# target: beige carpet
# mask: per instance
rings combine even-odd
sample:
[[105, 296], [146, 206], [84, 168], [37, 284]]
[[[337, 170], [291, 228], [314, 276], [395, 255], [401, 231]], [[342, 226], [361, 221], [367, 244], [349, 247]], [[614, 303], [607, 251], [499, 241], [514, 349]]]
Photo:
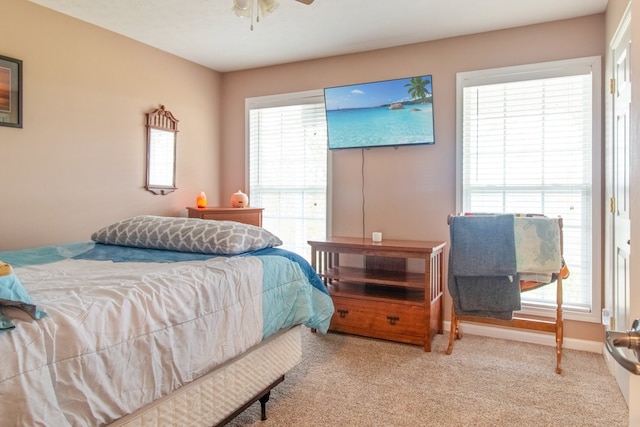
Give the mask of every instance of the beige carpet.
[[333, 333], [326, 335], [312, 334], [306, 327], [303, 331], [303, 359], [272, 392], [267, 408], [268, 420], [260, 422], [259, 402], [253, 405], [228, 425], [235, 426], [526, 426], [628, 426], [628, 410], [614, 379], [608, 374], [602, 355], [565, 349], [563, 353], [563, 374], [556, 375], [554, 349], [550, 347], [469, 335], [456, 342], [452, 356], [444, 353], [447, 343], [446, 335], [435, 337], [432, 353], [425, 353], [421, 347]]

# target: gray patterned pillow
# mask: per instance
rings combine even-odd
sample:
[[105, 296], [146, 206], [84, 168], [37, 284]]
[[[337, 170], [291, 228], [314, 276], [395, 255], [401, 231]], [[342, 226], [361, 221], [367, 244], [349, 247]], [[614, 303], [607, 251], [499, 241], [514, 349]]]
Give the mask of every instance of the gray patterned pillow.
[[120, 221], [104, 228], [92, 234], [91, 239], [99, 243], [145, 248], [160, 249], [184, 252], [233, 255], [269, 247], [279, 246], [283, 243], [279, 238], [261, 227], [230, 221], [216, 221], [191, 218], [165, 217], [144, 215]]

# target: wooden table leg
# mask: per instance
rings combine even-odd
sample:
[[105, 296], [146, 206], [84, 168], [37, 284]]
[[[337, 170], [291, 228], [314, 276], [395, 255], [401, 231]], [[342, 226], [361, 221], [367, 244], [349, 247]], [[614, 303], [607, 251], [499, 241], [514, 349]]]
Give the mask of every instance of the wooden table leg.
[[454, 342], [457, 337], [457, 339], [461, 338], [461, 333], [460, 335], [457, 316], [456, 316], [453, 304], [452, 303], [451, 312], [451, 319], [450, 326], [449, 341], [448, 346], [446, 350], [446, 354], [449, 355], [452, 353]]

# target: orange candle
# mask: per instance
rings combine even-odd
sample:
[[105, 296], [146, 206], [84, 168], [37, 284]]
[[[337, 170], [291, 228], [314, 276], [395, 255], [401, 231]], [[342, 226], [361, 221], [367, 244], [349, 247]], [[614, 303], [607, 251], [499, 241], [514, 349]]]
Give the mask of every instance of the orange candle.
[[197, 208], [205, 208], [207, 205], [207, 200], [206, 195], [204, 192], [200, 192], [196, 199], [196, 204]]

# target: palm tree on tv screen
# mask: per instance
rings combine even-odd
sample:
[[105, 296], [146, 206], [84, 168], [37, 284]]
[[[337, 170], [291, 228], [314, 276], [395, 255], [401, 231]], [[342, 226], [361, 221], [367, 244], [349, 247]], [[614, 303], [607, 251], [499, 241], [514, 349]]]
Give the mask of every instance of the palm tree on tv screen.
[[425, 100], [430, 93], [426, 87], [426, 86], [432, 82], [428, 78], [423, 79], [424, 78], [420, 77], [413, 77], [410, 79], [410, 83], [405, 84], [405, 87], [408, 87], [407, 91], [409, 95], [411, 95], [414, 100]]

